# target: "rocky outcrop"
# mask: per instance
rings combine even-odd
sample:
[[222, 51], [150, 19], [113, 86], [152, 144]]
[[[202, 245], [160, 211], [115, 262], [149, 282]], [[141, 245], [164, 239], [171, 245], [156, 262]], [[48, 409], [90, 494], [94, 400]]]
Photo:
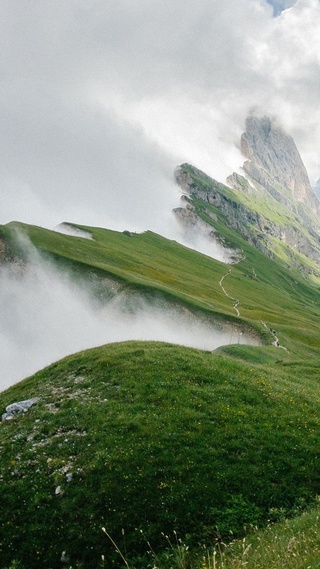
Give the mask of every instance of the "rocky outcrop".
[[17, 402], [10, 404], [6, 407], [6, 411], [2, 416], [2, 421], [14, 419], [12, 418], [17, 415], [26, 413], [32, 405], [33, 406], [39, 399], [37, 398], [32, 398], [34, 399], [30, 399]]
[[[267, 234], [272, 233], [272, 229], [264, 218], [238, 201], [232, 199], [226, 196], [224, 190], [225, 186], [203, 174], [205, 180], [204, 184], [196, 184], [191, 174], [184, 171], [182, 165], [182, 169], [176, 171], [176, 180], [183, 190], [191, 196], [194, 196], [215, 207], [224, 214], [227, 225], [241, 234], [246, 238], [249, 243], [256, 247], [268, 256], [273, 258], [273, 254], [269, 246]], [[198, 217], [194, 207], [190, 212], [190, 205], [185, 209], [183, 214], [181, 208], [174, 210], [182, 221], [188, 219], [192, 210], [193, 227]], [[201, 176], [201, 172], [195, 168], [194, 171]], [[257, 231], [253, 230], [256, 226]]]
[[13, 246], [13, 240], [0, 234], [0, 266], [5, 263], [9, 263], [12, 265], [17, 265], [22, 263], [22, 258], [20, 253], [18, 255], [17, 248]]
[[[202, 225], [198, 218], [211, 216], [214, 224], [215, 211], [220, 211], [223, 215], [224, 223], [244, 237], [246, 241], [260, 250], [269, 257], [276, 257], [281, 250], [289, 264], [299, 268], [299, 270], [319, 276], [320, 250], [320, 203], [310, 184], [307, 172], [293, 139], [274, 121], [267, 117], [259, 118], [251, 115], [246, 122], [246, 131], [241, 138], [241, 150], [247, 159], [243, 166], [244, 175], [235, 172], [227, 178], [228, 187], [216, 181], [188, 163], [183, 165], [176, 171], [175, 178], [183, 192], [189, 196], [187, 206], [183, 209], [176, 210], [177, 216], [188, 226]], [[211, 207], [192, 205], [200, 203], [192, 198], [200, 199]], [[301, 255], [305, 256], [312, 262], [311, 267], [309, 261], [304, 264]], [[320, 189], [320, 182], [316, 187]]]
[[295, 202], [302, 202], [317, 216], [320, 212], [320, 204], [311, 186], [306, 169], [292, 137], [286, 134], [283, 129], [268, 117], [259, 118], [251, 116], [246, 119], [246, 131], [241, 138], [241, 151], [247, 159], [243, 167], [247, 175], [267, 189], [275, 199], [289, 206], [292, 197]]
[[[301, 267], [301, 257], [296, 257], [296, 253], [304, 255], [317, 264], [320, 262], [320, 236], [312, 227], [297, 223], [293, 224], [280, 224], [256, 211], [241, 201], [237, 199], [237, 194], [224, 185], [211, 178], [196, 168], [189, 165], [182, 165], [175, 173], [176, 180], [185, 193], [183, 200], [187, 205], [183, 208], [176, 208], [175, 212], [188, 228], [192, 225], [193, 230], [197, 225], [201, 229], [203, 222], [196, 207], [192, 203], [192, 198], [197, 198], [219, 210], [223, 214], [226, 225], [243, 236], [247, 242], [255, 247], [271, 258], [275, 257], [275, 240], [286, 244], [289, 248], [287, 252], [293, 265]], [[234, 189], [250, 196], [259, 192], [259, 188], [254, 186], [245, 178], [238, 174], [234, 174], [228, 178], [228, 182]], [[205, 214], [215, 220], [217, 216], [208, 208], [204, 208]], [[311, 272], [319, 277], [319, 272], [315, 267]]]
[[[176, 215], [186, 226], [191, 227], [197, 227], [201, 226], [204, 229], [208, 227], [208, 224], [196, 213], [196, 209], [188, 200], [187, 196], [182, 196], [182, 202], [186, 204], [184, 207], [175, 208], [173, 211]], [[217, 216], [208, 211], [209, 217], [215, 221], [217, 221]], [[210, 226], [210, 230], [212, 233], [212, 226]]]

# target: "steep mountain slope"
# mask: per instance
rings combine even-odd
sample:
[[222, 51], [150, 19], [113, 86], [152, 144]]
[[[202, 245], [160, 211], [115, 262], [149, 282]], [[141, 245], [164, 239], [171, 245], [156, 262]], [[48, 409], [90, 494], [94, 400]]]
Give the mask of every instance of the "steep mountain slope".
[[319, 278], [320, 247], [319, 202], [310, 185], [305, 168], [292, 138], [287, 135], [267, 117], [260, 119], [251, 116], [246, 122], [247, 130], [241, 138], [241, 149], [248, 159], [243, 165], [243, 175], [235, 173], [228, 177], [226, 186], [212, 179], [202, 172], [186, 163], [176, 170], [176, 179], [186, 197], [187, 204], [175, 210], [180, 220], [184, 223], [201, 219], [209, 224], [208, 233], [214, 228], [222, 238], [224, 233], [217, 225], [218, 220], [239, 232], [253, 245], [272, 258], [277, 257], [286, 263], [287, 267], [296, 267], [307, 277], [317, 282]]
[[[106, 302], [114, 289], [166, 299], [224, 325], [237, 322], [239, 332], [251, 328], [264, 340], [266, 347], [227, 346], [216, 353], [204, 352], [169, 345], [138, 343], [112, 345], [75, 355], [54, 365], [0, 394], [1, 410], [16, 401], [31, 400], [33, 404], [28, 411], [0, 423], [2, 528], [0, 558], [3, 567], [17, 559], [23, 569], [36, 569], [44, 564], [55, 569], [68, 557], [71, 567], [98, 568], [102, 555], [117, 568], [123, 564], [102, 531], [103, 526], [120, 545], [125, 540], [131, 567], [148, 567], [146, 538], [167, 567], [171, 566], [161, 532], [170, 535], [175, 531], [190, 544], [212, 541], [219, 531], [226, 540], [230, 534], [241, 535], [244, 526], [267, 523], [273, 512], [282, 511], [291, 516], [313, 501], [319, 486], [318, 446], [317, 435], [320, 405], [318, 384], [320, 337], [318, 324], [320, 313], [317, 287], [306, 282], [296, 270], [288, 271], [281, 262], [269, 258], [228, 227], [217, 217], [217, 225], [230, 245], [242, 252], [242, 260], [234, 265], [226, 265], [149, 232], [140, 235], [115, 232], [96, 228], [79, 227], [93, 239], [63, 235], [36, 227], [16, 223], [0, 228], [7, 255], [22, 277], [30, 246], [25, 248], [26, 239], [62, 272], [71, 272], [75, 283], [88, 283], [101, 302]], [[15, 238], [17, 231], [24, 234], [23, 244]]]
[[[244, 164], [243, 169], [249, 177], [262, 185], [279, 201], [293, 205], [302, 203], [316, 215], [320, 213], [320, 205], [310, 184], [307, 172], [293, 139], [288, 135], [268, 117], [259, 118], [251, 116], [246, 119], [246, 131], [241, 138], [241, 151], [248, 160]], [[286, 201], [285, 192], [290, 192], [289, 197]], [[277, 186], [281, 187], [282, 191], [277, 191]]]

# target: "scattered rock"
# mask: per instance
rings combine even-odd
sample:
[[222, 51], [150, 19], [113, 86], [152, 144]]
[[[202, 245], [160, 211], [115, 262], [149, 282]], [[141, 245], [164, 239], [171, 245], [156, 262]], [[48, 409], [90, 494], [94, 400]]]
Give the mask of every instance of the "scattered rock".
[[62, 564], [64, 564], [68, 565], [70, 561], [70, 557], [67, 555], [66, 551], [63, 551], [61, 555], [61, 556], [60, 560]]
[[82, 383], [85, 379], [85, 377], [83, 376], [78, 376], [74, 378], [74, 383], [77, 384]]
[[6, 407], [6, 411], [2, 416], [2, 421], [9, 420], [11, 420], [15, 415], [20, 414], [26, 413], [32, 405], [33, 405], [40, 399], [38, 398], [32, 398], [34, 399], [30, 399], [13, 403], [9, 405]]
[[45, 404], [45, 408], [50, 412], [53, 413], [57, 413], [59, 409], [54, 403], [47, 403], [49, 404]]

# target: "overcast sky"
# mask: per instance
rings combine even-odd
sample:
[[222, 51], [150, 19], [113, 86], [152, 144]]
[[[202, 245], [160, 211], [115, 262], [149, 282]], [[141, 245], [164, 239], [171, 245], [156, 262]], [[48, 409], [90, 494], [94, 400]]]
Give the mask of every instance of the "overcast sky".
[[312, 182], [320, 176], [320, 33], [320, 0], [160, 0], [40, 0], [2, 0], [0, 4], [1, 80], [0, 133], [0, 224], [14, 219], [51, 227], [64, 220], [119, 229], [143, 230], [149, 228], [168, 235], [172, 226], [171, 209], [179, 204], [179, 193], [173, 181], [173, 170], [178, 163], [189, 161], [221, 181], [244, 162], [238, 147], [246, 116], [253, 108], [259, 113], [277, 114], [285, 127], [294, 137], [305, 162]]

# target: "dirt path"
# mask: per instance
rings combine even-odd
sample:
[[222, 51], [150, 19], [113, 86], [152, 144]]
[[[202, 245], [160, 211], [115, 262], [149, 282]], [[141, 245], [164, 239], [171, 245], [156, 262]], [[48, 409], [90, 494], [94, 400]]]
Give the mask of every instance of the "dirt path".
[[231, 269], [229, 269], [229, 271], [220, 279], [219, 284], [222, 289], [222, 290], [226, 297], [227, 297], [231, 300], [234, 301], [233, 307], [235, 310], [237, 314], [237, 316], [240, 316], [240, 312], [238, 309], [240, 302], [239, 300], [229, 295], [226, 291], [222, 283], [223, 283], [224, 278], [228, 276], [231, 273]]
[[[219, 282], [219, 284], [223, 292], [226, 297], [233, 301], [233, 307], [235, 310], [238, 317], [240, 317], [240, 312], [238, 308], [240, 302], [241, 301], [229, 295], [225, 289], [223, 285], [223, 282], [226, 277], [231, 274], [232, 269], [230, 268], [226, 274], [222, 276]], [[284, 346], [280, 345], [280, 343], [275, 331], [269, 327], [268, 327], [266, 323], [261, 320], [261, 322], [265, 329], [272, 335], [273, 339], [272, 345], [276, 347], [284, 350], [288, 352], [288, 349]], [[252, 269], [253, 271], [254, 277], [257, 278], [257, 276], [254, 269]]]
[[270, 328], [269, 328], [265, 322], [261, 320], [261, 322], [266, 330], [273, 336], [273, 340], [272, 345], [274, 345], [276, 347], [283, 349], [288, 352], [288, 349], [284, 346], [280, 345], [278, 337], [276, 336], [276, 332]]

